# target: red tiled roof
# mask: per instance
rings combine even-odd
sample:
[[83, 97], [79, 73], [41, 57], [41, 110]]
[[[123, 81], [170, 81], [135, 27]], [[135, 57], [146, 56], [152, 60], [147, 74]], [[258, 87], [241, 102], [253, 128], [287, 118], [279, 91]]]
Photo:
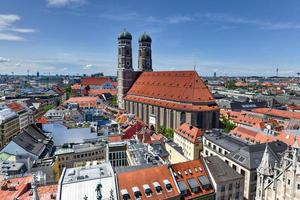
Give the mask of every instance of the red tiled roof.
[[30, 188], [30, 184], [32, 180], [32, 176], [26, 176], [28, 177], [15, 178], [2, 181], [0, 183], [1, 190], [0, 191], [0, 199], [3, 200], [12, 200], [17, 198], [21, 195], [28, 191]]
[[194, 105], [190, 103], [183, 103], [171, 101], [162, 100], [145, 97], [134, 96], [132, 95], [128, 95], [123, 99], [130, 101], [138, 102], [148, 104], [154, 105], [162, 107], [180, 110], [189, 111], [206, 111], [219, 110], [219, 107], [216, 105], [209, 106], [207, 105]]
[[97, 103], [98, 97], [72, 97], [65, 102], [70, 103], [76, 103], [81, 107], [96, 107], [97, 105]]
[[122, 136], [120, 135], [109, 135], [108, 137], [108, 141], [111, 142], [121, 142], [122, 140]]
[[137, 121], [135, 122], [134, 123], [129, 125], [124, 131], [123, 129], [123, 134], [122, 139], [131, 139], [135, 134], [141, 130], [144, 125], [145, 124], [139, 121]]
[[[55, 200], [56, 198], [56, 194], [58, 185], [48, 185], [44, 186], [39, 186], [37, 189], [38, 194], [39, 198], [39, 200], [51, 200], [51, 199]], [[33, 191], [29, 190], [18, 198], [18, 200], [32, 200], [33, 198], [32, 192]]]
[[[166, 165], [162, 165], [160, 166], [150, 167], [127, 172], [120, 173], [117, 175], [118, 181], [118, 187], [121, 200], [122, 198], [121, 190], [126, 189], [130, 196], [130, 199], [135, 199], [132, 187], [138, 187], [138, 188], [142, 195], [142, 199], [156, 200], [161, 199], [171, 199], [179, 197], [180, 194], [177, 188], [176, 184], [170, 171]], [[152, 192], [151, 197], [146, 197], [145, 191], [143, 187], [144, 184], [148, 184]], [[154, 182], [158, 182], [162, 189], [161, 194], [157, 194], [156, 190], [153, 184]], [[169, 193], [166, 189], [164, 182], [164, 180], [168, 180], [172, 187], [172, 189]]]
[[293, 112], [289, 111], [281, 110], [266, 108], [256, 108], [258, 109], [254, 109], [251, 111], [258, 113], [264, 114], [266, 115], [278, 117], [292, 119], [298, 119], [299, 121], [300, 117], [300, 113], [298, 112]]
[[89, 77], [85, 78], [82, 78], [81, 80], [81, 84], [85, 86], [90, 85], [102, 85], [107, 82], [111, 82], [113, 81], [109, 78], [105, 77]]
[[117, 95], [117, 90], [115, 89], [90, 89], [88, 92], [89, 95], [92, 96], [102, 95], [104, 93], [109, 93], [114, 96], [115, 95]]
[[72, 85], [71, 88], [73, 90], [80, 90], [81, 86], [80, 84], [76, 83]]
[[15, 102], [11, 102], [13, 103], [8, 103], [7, 106], [11, 109], [16, 112], [18, 112], [24, 109], [24, 106], [22, 104]]
[[41, 117], [37, 119], [36, 118], [36, 123], [47, 124], [48, 123], [48, 119], [45, 117], [43, 116]]
[[[198, 160], [193, 160], [175, 164], [174, 163], [171, 167], [174, 173], [176, 173], [175, 179], [177, 182], [184, 181], [187, 187], [188, 187], [188, 191], [186, 196], [184, 196], [184, 199], [192, 199], [196, 197], [199, 197], [210, 194], [214, 192], [212, 185], [209, 188], [205, 189], [198, 179], [199, 177], [204, 176], [209, 180], [209, 178], [208, 174], [205, 170], [204, 166], [201, 160], [197, 159]], [[200, 187], [201, 189], [199, 193], [192, 193], [189, 185], [187, 181], [191, 179], [194, 179]]]
[[229, 133], [231, 134], [241, 139], [241, 140], [250, 142], [254, 144], [258, 142], [261, 143], [270, 142], [276, 140], [274, 136], [270, 135], [269, 135], [258, 130], [256, 131], [246, 127], [240, 126], [238, 126]]
[[175, 132], [183, 137], [189, 141], [193, 143], [197, 143], [199, 142], [198, 138], [201, 136], [203, 136], [203, 132], [199, 128], [192, 126], [187, 123], [185, 123], [180, 126], [180, 127], [175, 130]]
[[222, 111], [221, 114], [226, 116], [227, 115], [229, 119], [230, 120], [238, 124], [241, 124], [253, 127], [261, 128], [265, 128], [260, 126], [263, 125], [264, 125], [265, 120], [262, 119], [257, 117], [251, 117], [245, 113], [244, 112], [228, 111], [226, 112]]
[[196, 71], [160, 71], [158, 72], [143, 72], [138, 78], [128, 92], [127, 95], [136, 96], [140, 96], [149, 97], [157, 99], [161, 99], [182, 102], [214, 102], [214, 98], [205, 84]]

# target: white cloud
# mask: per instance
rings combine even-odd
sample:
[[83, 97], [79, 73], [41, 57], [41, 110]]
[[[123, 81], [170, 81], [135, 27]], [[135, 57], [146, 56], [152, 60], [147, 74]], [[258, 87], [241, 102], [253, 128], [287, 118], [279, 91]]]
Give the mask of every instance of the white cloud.
[[14, 25], [17, 21], [21, 20], [21, 17], [17, 15], [13, 14], [0, 14], [0, 40], [17, 41], [21, 41], [25, 39], [21, 36], [16, 33], [31, 33], [36, 31], [33, 29], [23, 28], [19, 28]]
[[78, 6], [82, 5], [87, 1], [85, 0], [47, 0], [47, 5], [50, 7], [58, 7], [73, 6]]
[[187, 16], [171, 16], [173, 17], [169, 17], [168, 20], [169, 23], [172, 24], [184, 23], [185, 22], [194, 21], [194, 18]]
[[83, 69], [88, 70], [92, 68], [94, 66], [92, 64], [88, 64], [84, 66]]
[[0, 57], [0, 63], [4, 63], [9, 62], [9, 59], [2, 57]]

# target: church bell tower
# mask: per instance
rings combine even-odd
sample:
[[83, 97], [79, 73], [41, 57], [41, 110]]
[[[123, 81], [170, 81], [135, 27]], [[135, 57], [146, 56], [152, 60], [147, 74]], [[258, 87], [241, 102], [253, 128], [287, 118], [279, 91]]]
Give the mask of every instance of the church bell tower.
[[153, 71], [152, 66], [152, 59], [151, 44], [152, 40], [150, 36], [147, 34], [145, 33], [140, 36], [139, 41], [138, 59], [138, 67], [139, 71]]
[[134, 71], [132, 65], [132, 35], [126, 30], [125, 30], [119, 34], [118, 39], [118, 59], [117, 80], [118, 84], [117, 91], [117, 96], [118, 106], [121, 110], [125, 108], [123, 99], [126, 94], [128, 91], [132, 83], [134, 77]]

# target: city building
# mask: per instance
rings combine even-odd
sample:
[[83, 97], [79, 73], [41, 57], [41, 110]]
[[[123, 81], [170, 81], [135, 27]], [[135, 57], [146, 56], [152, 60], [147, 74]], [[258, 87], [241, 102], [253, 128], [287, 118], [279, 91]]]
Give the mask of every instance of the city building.
[[17, 135], [20, 131], [20, 127], [19, 118], [16, 112], [15, 112], [6, 106], [2, 105], [0, 108], [0, 148], [1, 148], [6, 144], [10, 142], [15, 135]]
[[21, 155], [26, 157], [30, 157], [33, 160], [35, 160], [46, 157], [50, 155], [52, 151], [53, 143], [52, 139], [45, 135], [45, 133], [35, 125], [33, 124], [26, 128], [20, 133], [11, 140], [0, 152], [4, 152], [15, 155]]
[[[258, 144], [253, 144], [243, 141], [238, 138], [228, 135], [219, 130], [211, 130], [213, 131], [208, 131], [204, 134], [203, 145], [203, 150], [202, 154], [204, 157], [211, 156], [217, 156], [221, 159], [238, 173], [244, 176], [244, 198], [248, 200], [254, 200], [256, 192], [257, 177], [256, 170], [263, 156], [264, 150], [266, 143]], [[274, 157], [276, 157], [280, 154], [286, 150], [287, 146], [285, 143], [279, 141], [269, 142], [270, 149], [271, 147], [274, 152]]]
[[176, 129], [181, 124], [185, 122], [200, 128], [206, 129], [218, 127], [219, 109], [210, 91], [196, 71], [168, 71], [152, 72], [151, 44], [151, 40], [150, 36], [144, 33], [140, 38], [139, 43], [139, 71], [134, 71], [132, 64], [132, 49], [131, 45], [132, 35], [126, 30], [119, 34], [118, 41], [118, 93], [117, 95], [119, 108], [134, 114], [144, 121], [152, 130], [156, 130], [160, 126], [164, 126], [168, 128]]
[[99, 165], [93, 165], [88, 167], [68, 168], [64, 168], [59, 181], [57, 194], [56, 199], [59, 200], [82, 200], [86, 199], [86, 200], [109, 199], [117, 199], [117, 190], [115, 182], [116, 182], [112, 166], [108, 163], [104, 163]]
[[169, 155], [168, 158], [168, 162], [169, 160], [170, 164], [174, 164], [188, 161], [189, 160], [184, 154], [182, 147], [181, 147], [176, 143], [171, 140], [167, 140], [166, 142], [165, 140], [165, 148]]
[[119, 199], [137, 199], [144, 200], [148, 199], [153, 200], [161, 199], [168, 200], [180, 200], [180, 194], [179, 190], [172, 173], [166, 165], [161, 165], [159, 166], [155, 166], [126, 171], [117, 173], [117, 187], [119, 191]]
[[59, 169], [62, 171], [64, 167], [68, 168], [72, 168], [78, 166], [85, 166], [87, 162], [98, 161], [105, 161], [107, 157], [106, 155], [107, 153], [107, 146], [105, 142], [100, 141], [100, 142], [93, 143], [87, 142], [79, 144], [65, 144], [61, 147], [57, 147], [56, 151], [55, 152], [55, 156], [57, 157], [57, 161], [59, 164]]
[[24, 107], [21, 103], [15, 102], [11, 102], [13, 103], [8, 103], [7, 106], [9, 108], [18, 114], [19, 118], [20, 131], [21, 130], [22, 130], [27, 127], [30, 123], [31, 121], [30, 119], [31, 117], [28, 111], [25, 106]]
[[243, 195], [244, 189], [244, 176], [238, 173], [230, 167], [221, 159], [217, 156], [209, 156], [211, 157], [206, 157], [203, 159], [208, 173], [209, 174], [216, 193], [216, 200], [229, 200], [233, 199], [238, 200], [242, 200], [244, 199]]
[[171, 165], [171, 169], [175, 178], [177, 184], [181, 195], [181, 199], [190, 200], [195, 199], [211, 200], [215, 199], [215, 192], [213, 187], [210, 181], [209, 175], [206, 170], [203, 163], [200, 159], [189, 161], [188, 161]]
[[95, 108], [100, 104], [100, 100], [99, 97], [73, 97], [69, 98], [66, 102], [66, 103], [70, 104], [74, 103], [78, 105], [80, 109], [81, 108], [87, 108], [85, 109]]
[[126, 166], [128, 165], [127, 160], [127, 142], [123, 141], [122, 140], [121, 136], [117, 136], [119, 135], [115, 136], [109, 136], [108, 138], [109, 144], [108, 143], [109, 154], [109, 160], [112, 166], [115, 167]]
[[300, 199], [300, 162], [299, 158], [300, 148], [299, 143], [296, 139], [293, 145], [289, 148], [281, 155], [279, 160], [274, 158], [274, 153], [270, 146], [266, 145], [263, 157], [259, 166], [257, 169], [257, 176], [258, 178], [257, 183], [256, 200], [262, 200], [285, 199]]
[[184, 123], [174, 131], [173, 141], [179, 145], [181, 147], [185, 157], [186, 157], [190, 160], [199, 159], [200, 157], [200, 153], [203, 149], [202, 140], [203, 133], [199, 128], [192, 126], [187, 123]]
[[29, 190], [30, 190], [30, 185], [32, 180], [32, 176], [25, 176], [23, 177], [10, 179], [1, 181], [0, 184], [0, 194], [1, 200], [8, 200], [17, 199], [23, 194]]

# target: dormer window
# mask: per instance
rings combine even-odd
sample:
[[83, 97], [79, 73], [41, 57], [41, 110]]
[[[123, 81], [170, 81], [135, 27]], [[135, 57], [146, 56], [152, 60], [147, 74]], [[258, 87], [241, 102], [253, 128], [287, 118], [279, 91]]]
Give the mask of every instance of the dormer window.
[[129, 200], [130, 198], [130, 196], [127, 190], [126, 189], [122, 189], [121, 191], [122, 199], [125, 200]]
[[143, 186], [145, 194], [147, 197], [151, 197], [152, 195], [152, 191], [149, 185], [148, 184], [144, 184]]
[[134, 194], [136, 200], [141, 199], [142, 194], [139, 189], [139, 188], [135, 186], [135, 187], [132, 188], [132, 190]]
[[154, 182], [153, 185], [154, 186], [157, 193], [157, 194], [161, 194], [162, 192], [162, 188], [158, 182]]
[[171, 183], [167, 180], [165, 180], [167, 179], [163, 180], [163, 182], [165, 185], [167, 191], [170, 192], [172, 191], [172, 187]]

